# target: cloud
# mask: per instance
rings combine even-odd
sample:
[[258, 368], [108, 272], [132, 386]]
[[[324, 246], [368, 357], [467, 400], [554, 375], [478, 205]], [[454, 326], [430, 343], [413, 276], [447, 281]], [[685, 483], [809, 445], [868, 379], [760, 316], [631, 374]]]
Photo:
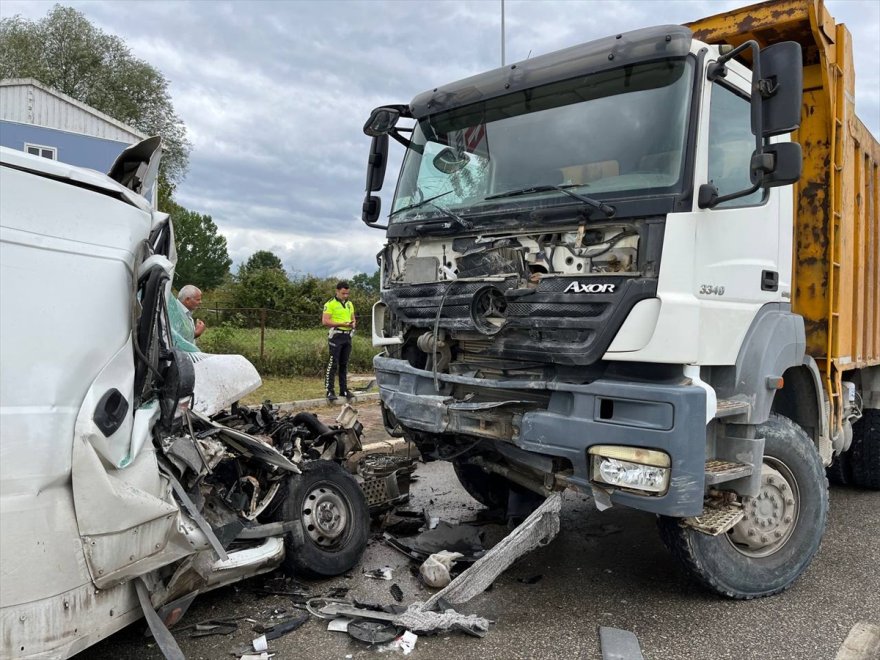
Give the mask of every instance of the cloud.
[[[169, 80], [175, 108], [187, 126], [194, 146], [188, 175], [177, 191], [181, 204], [211, 215], [228, 240], [231, 256], [238, 263], [260, 248], [276, 251], [290, 270], [325, 275], [373, 272], [383, 233], [359, 223], [369, 141], [361, 129], [371, 109], [385, 103], [404, 103], [423, 91], [500, 65], [500, 2], [454, 0], [411, 2], [334, 1], [330, 2], [121, 2], [109, 1], [69, 2], [100, 27], [123, 38], [137, 56], [157, 66]], [[660, 23], [680, 23], [748, 4], [750, 0], [697, 1], [593, 0], [589, 2], [508, 0], [505, 5], [506, 49], [508, 63], [612, 34]], [[876, 136], [880, 130], [880, 41], [880, 4], [869, 0], [826, 0], [828, 11], [852, 31], [857, 70], [856, 103], [859, 114]], [[54, 2], [3, 0], [0, 14], [42, 18]], [[393, 147], [382, 197], [387, 212], [403, 149]]]

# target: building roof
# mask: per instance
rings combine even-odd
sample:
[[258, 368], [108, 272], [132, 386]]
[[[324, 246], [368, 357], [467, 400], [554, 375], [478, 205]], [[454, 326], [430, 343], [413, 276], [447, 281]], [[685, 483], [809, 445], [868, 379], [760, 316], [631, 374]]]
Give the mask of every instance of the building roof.
[[[31, 124], [105, 138], [136, 142], [149, 137], [135, 128], [111, 117], [80, 101], [45, 85], [33, 78], [0, 79], [0, 97], [3, 101], [0, 105], [0, 119], [14, 122]], [[29, 98], [26, 103], [24, 98], [14, 94], [16, 87], [38, 90], [45, 100], [49, 97], [73, 107], [78, 111], [75, 116], [62, 112], [54, 112], [48, 107], [48, 103], [39, 103], [39, 99]], [[103, 127], [98, 126], [103, 123]]]

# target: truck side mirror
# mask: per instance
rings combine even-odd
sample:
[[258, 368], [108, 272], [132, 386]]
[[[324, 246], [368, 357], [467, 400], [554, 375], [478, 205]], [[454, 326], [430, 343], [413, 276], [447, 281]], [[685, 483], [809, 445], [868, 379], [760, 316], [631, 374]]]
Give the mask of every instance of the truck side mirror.
[[798, 128], [800, 124], [803, 87], [803, 71], [801, 46], [798, 42], [789, 41], [775, 44], [760, 51], [760, 72], [761, 80], [757, 82], [757, 91], [761, 94], [762, 138], [788, 133]]
[[389, 143], [387, 134], [373, 136], [369, 157], [366, 184], [366, 188], [367, 192], [379, 191], [382, 187], [384, 179], [387, 163], [388, 147]]
[[794, 142], [781, 143], [766, 145], [762, 154], [753, 154], [751, 164], [751, 180], [754, 185], [765, 188], [782, 186], [797, 182], [800, 178], [802, 169], [802, 153], [801, 144]]
[[376, 223], [379, 218], [381, 210], [381, 198], [378, 196], [368, 194], [365, 198], [362, 207], [362, 221], [369, 225]]
[[385, 107], [380, 107], [373, 110], [363, 129], [365, 134], [372, 137], [386, 135], [393, 130], [401, 114], [399, 108]]

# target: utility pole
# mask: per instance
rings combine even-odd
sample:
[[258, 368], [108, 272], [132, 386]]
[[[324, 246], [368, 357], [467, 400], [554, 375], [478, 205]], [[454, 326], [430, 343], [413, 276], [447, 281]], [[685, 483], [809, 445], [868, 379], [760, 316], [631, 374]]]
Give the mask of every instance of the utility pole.
[[505, 64], [505, 0], [501, 0], [501, 65], [504, 66]]

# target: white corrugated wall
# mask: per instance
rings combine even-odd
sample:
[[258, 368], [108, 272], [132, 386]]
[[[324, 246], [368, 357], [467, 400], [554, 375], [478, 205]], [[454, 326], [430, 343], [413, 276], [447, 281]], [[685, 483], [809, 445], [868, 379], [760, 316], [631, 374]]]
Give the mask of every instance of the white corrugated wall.
[[0, 87], [0, 119], [15, 122], [40, 126], [117, 141], [132, 143], [140, 141], [144, 137], [131, 130], [126, 130], [121, 123], [117, 123], [97, 111], [84, 109], [72, 99], [68, 100], [61, 95], [55, 95], [33, 84], [9, 84], [5, 82]]

